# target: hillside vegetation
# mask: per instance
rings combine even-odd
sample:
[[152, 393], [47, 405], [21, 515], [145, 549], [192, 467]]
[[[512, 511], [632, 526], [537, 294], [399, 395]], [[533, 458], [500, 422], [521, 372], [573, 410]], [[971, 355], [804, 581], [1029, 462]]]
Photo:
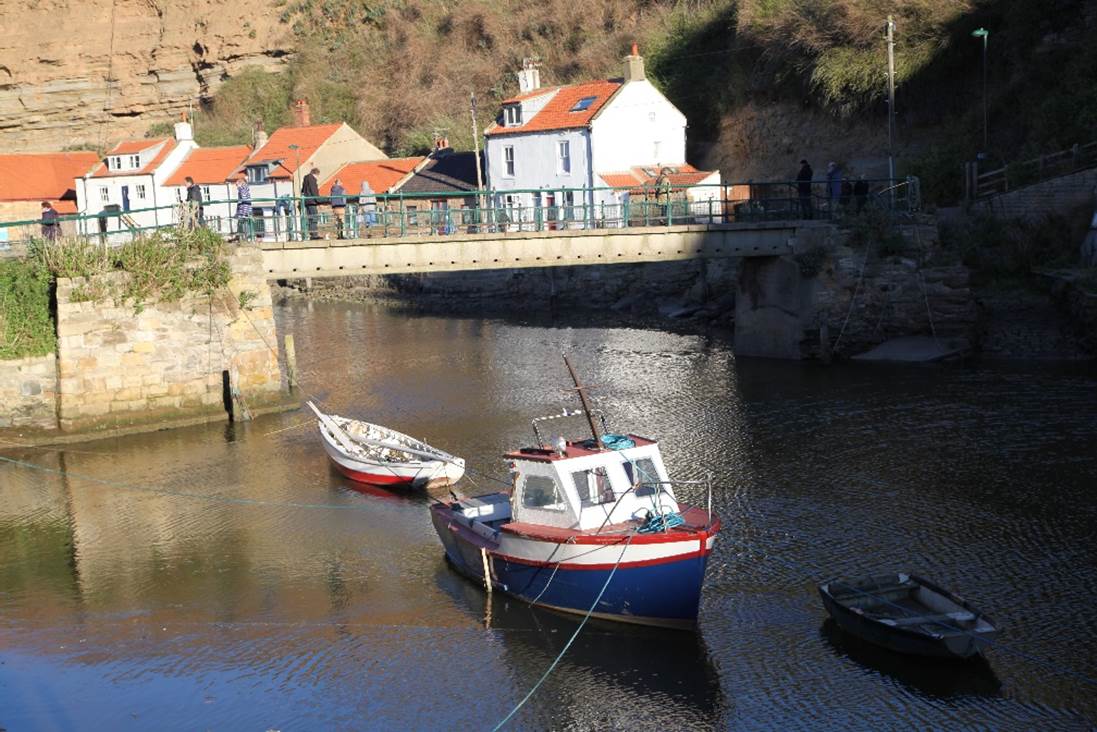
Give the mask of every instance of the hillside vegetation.
[[249, 141], [253, 122], [261, 119], [269, 130], [287, 122], [290, 99], [308, 97], [315, 121], [344, 120], [393, 155], [427, 150], [435, 134], [445, 133], [456, 147], [471, 148], [470, 92], [476, 92], [481, 127], [496, 115], [499, 102], [515, 92], [514, 74], [527, 56], [540, 59], [545, 85], [619, 75], [629, 44], [639, 42], [651, 78], [689, 116], [691, 162], [720, 166], [728, 177], [781, 177], [799, 157], [880, 160], [886, 153], [886, 55], [883, 31], [887, 14], [895, 15], [898, 141], [901, 171], [919, 173], [930, 196], [946, 199], [956, 194], [959, 165], [982, 148], [981, 41], [969, 35], [977, 27], [989, 28], [990, 157], [1007, 160], [1097, 139], [1097, 45], [1087, 40], [1097, 29], [1097, 3], [1068, 0], [679, 0], [608, 0], [521, 2], [514, 0], [275, 0], [276, 10], [299, 38], [296, 58], [282, 77], [252, 70], [226, 82], [198, 116], [195, 130], [202, 145]]

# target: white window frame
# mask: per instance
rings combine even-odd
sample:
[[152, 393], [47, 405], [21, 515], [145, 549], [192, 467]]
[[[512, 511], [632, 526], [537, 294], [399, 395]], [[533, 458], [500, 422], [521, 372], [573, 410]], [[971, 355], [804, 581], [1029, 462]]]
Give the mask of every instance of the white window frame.
[[653, 155], [655, 163], [657, 164], [661, 162], [660, 151], [662, 140], [654, 140], [653, 143]]
[[131, 155], [129, 159], [130, 168], [137, 169], [141, 167], [140, 160], [140, 155]]
[[570, 140], [557, 140], [557, 173], [566, 175], [571, 173]]
[[202, 185], [201, 189], [203, 196], [203, 202], [207, 202], [212, 200], [210, 192], [210, 186], [206, 185]]
[[516, 166], [515, 149], [513, 145], [508, 145], [503, 147], [503, 157], [504, 166], [503, 176], [511, 178], [515, 177]]
[[99, 186], [100, 194], [100, 199], [101, 203], [110, 203], [110, 192], [109, 187], [105, 186]]
[[135, 192], [136, 198], [144, 200], [146, 197], [147, 190], [145, 184], [135, 184]]
[[522, 111], [520, 103], [505, 106], [505, 126], [520, 126], [522, 123]]

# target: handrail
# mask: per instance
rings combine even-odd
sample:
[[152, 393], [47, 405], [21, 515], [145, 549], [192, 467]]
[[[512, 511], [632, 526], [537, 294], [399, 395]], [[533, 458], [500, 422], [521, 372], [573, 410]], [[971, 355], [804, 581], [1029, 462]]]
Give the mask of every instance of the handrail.
[[983, 172], [977, 172], [968, 179], [968, 198], [979, 199], [1008, 192], [1021, 186], [1029, 185], [1076, 172], [1097, 166], [1097, 140], [1083, 145], [1075, 144], [1069, 148], [1046, 154], [1025, 160], [1012, 162], [995, 169]]
[[261, 196], [250, 198], [250, 216], [240, 210], [237, 198], [203, 201], [200, 208], [183, 200], [160, 206], [60, 215], [46, 227], [41, 219], [0, 222], [0, 251], [15, 243], [66, 235], [116, 245], [163, 228], [204, 226], [229, 237], [272, 242], [325, 238], [394, 238], [458, 233], [496, 233], [731, 223], [746, 221], [779, 221], [812, 218], [823, 220], [845, 219], [869, 208], [905, 214], [918, 209], [916, 178], [901, 179], [865, 179], [870, 192], [864, 195], [835, 194], [826, 181], [812, 181], [808, 191], [802, 192], [798, 181], [746, 181], [686, 186], [682, 185], [473, 190], [408, 193], [378, 193], [363, 197], [347, 193], [345, 206], [330, 207], [331, 197]]

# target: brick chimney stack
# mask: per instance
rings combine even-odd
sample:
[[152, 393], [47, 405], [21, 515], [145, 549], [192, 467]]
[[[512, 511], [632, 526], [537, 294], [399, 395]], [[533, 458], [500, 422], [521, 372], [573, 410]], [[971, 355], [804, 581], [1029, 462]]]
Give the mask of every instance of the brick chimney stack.
[[643, 59], [638, 50], [638, 45], [634, 42], [632, 45], [630, 55], [625, 57], [625, 71], [624, 78], [625, 82], [637, 81], [641, 81], [646, 79]]
[[523, 94], [533, 91], [540, 88], [540, 77], [537, 59], [528, 58], [524, 58], [522, 70], [517, 74], [519, 83], [519, 92]]
[[306, 99], [299, 99], [295, 101], [293, 109], [294, 126], [299, 127], [306, 127], [311, 125], [310, 111], [308, 103]]

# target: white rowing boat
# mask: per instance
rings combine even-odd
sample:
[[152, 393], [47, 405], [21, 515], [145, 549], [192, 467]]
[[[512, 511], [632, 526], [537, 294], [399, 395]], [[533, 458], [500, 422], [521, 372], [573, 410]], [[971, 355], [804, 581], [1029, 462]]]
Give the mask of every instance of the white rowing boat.
[[380, 425], [324, 413], [310, 401], [306, 405], [317, 415], [319, 431], [325, 451], [341, 473], [352, 480], [375, 485], [416, 487], [454, 485], [465, 473], [464, 460], [407, 435]]

